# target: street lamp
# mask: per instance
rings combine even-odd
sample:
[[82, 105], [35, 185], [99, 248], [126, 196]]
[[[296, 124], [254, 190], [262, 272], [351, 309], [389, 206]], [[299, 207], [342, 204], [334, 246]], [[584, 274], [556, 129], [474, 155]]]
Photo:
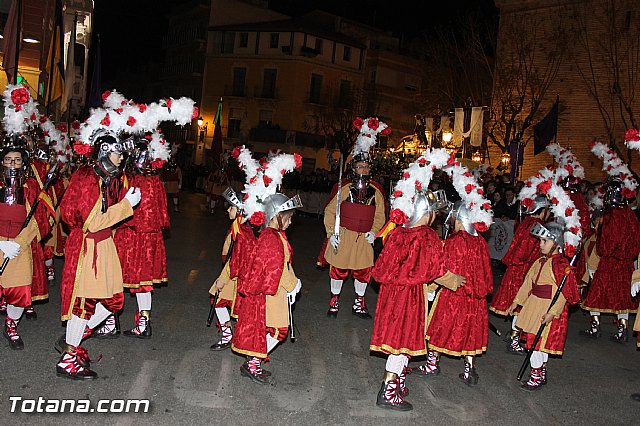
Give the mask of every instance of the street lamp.
[[502, 156], [501, 157], [501, 164], [505, 169], [510, 163], [510, 154], [507, 152], [503, 152]]
[[442, 135], [442, 139], [444, 143], [448, 145], [451, 141], [453, 137], [453, 133], [449, 130], [445, 130], [447, 131], [443, 131]]
[[483, 162], [482, 161], [482, 155], [480, 151], [475, 151], [472, 155], [472, 161], [479, 163]]
[[203, 141], [206, 136], [208, 127], [208, 122], [204, 122], [204, 119], [200, 115], [197, 120], [197, 123], [200, 131], [199, 136], [199, 141]]
[[197, 121], [198, 127], [202, 127], [202, 126], [204, 122], [203, 118], [201, 117], [203, 116], [199, 116], [197, 119]]

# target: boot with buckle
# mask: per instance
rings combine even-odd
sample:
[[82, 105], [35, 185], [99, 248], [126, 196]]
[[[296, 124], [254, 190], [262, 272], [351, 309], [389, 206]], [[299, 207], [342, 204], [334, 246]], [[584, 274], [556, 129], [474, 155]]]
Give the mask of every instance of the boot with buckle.
[[364, 319], [371, 318], [371, 317], [366, 306], [365, 300], [364, 296], [355, 296], [354, 303], [352, 307], [352, 313], [357, 316]]
[[97, 378], [97, 374], [89, 368], [90, 361], [86, 350], [80, 346], [76, 347], [69, 345], [65, 345], [62, 355], [56, 367], [56, 372], [57, 376], [77, 380], [88, 380]]
[[400, 411], [409, 411], [413, 409], [412, 405], [404, 399], [400, 392], [400, 382], [397, 375], [389, 372], [385, 372], [385, 378], [378, 393], [376, 403], [378, 407]]
[[4, 336], [8, 339], [9, 347], [14, 350], [24, 350], [24, 343], [17, 331], [17, 321], [12, 319], [7, 316], [5, 321], [5, 325]]
[[233, 335], [230, 321], [220, 326], [220, 330], [222, 335], [219, 341], [211, 346], [210, 349], [215, 351], [219, 351], [227, 349], [231, 347], [231, 343]]
[[327, 317], [337, 317], [338, 312], [339, 308], [339, 295], [335, 294], [332, 294], [329, 309], [327, 312]]
[[142, 339], [147, 339], [151, 338], [152, 334], [152, 330], [150, 322], [150, 310], [144, 310], [142, 311], [137, 311], [135, 316], [135, 320], [137, 325], [133, 329], [124, 331], [123, 334], [129, 337], [134, 337]]

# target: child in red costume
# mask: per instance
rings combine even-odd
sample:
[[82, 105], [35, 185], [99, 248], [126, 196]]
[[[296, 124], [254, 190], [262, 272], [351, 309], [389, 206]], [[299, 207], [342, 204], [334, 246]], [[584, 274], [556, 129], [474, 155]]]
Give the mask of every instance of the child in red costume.
[[493, 279], [487, 242], [479, 235], [469, 217], [469, 212], [464, 202], [458, 202], [453, 212], [454, 232], [445, 243], [443, 264], [444, 270], [465, 277], [465, 283], [459, 285], [455, 282], [444, 282], [444, 287], [439, 291], [431, 310], [426, 334], [429, 351], [427, 364], [418, 368], [418, 374], [435, 375], [441, 371], [438, 364], [439, 354], [444, 353], [451, 356], [464, 357], [464, 371], [458, 376], [462, 381], [470, 385], [478, 384], [478, 376], [474, 364], [474, 357], [486, 351], [488, 339], [488, 317], [486, 297], [493, 291]]
[[[541, 324], [547, 324], [531, 356], [531, 370], [529, 380], [521, 386], [524, 390], [533, 391], [546, 384], [548, 355], [562, 355], [566, 338], [568, 323], [568, 305], [578, 303], [580, 298], [577, 286], [575, 274], [567, 259], [561, 252], [564, 242], [563, 232], [564, 226], [556, 222], [552, 222], [545, 225], [536, 225], [531, 232], [540, 238], [540, 247], [541, 257], [536, 260], [526, 275], [525, 280], [512, 304], [506, 312], [512, 316], [518, 306], [523, 306], [515, 325], [526, 334], [526, 348], [530, 349]], [[551, 302], [562, 280], [566, 275], [566, 281], [557, 301], [551, 306]]]

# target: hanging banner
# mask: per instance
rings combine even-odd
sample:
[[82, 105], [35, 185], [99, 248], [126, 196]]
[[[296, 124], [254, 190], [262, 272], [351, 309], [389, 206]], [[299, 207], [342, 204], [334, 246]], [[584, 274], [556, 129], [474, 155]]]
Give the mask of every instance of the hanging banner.
[[471, 112], [470, 137], [470, 145], [474, 147], [480, 147], [482, 144], [483, 122], [483, 118], [484, 116], [482, 107], [473, 107]]

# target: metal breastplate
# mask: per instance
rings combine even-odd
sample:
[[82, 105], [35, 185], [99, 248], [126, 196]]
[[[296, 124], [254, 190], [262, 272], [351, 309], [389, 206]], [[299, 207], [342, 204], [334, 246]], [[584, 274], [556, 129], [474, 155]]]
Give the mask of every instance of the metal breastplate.
[[370, 205], [375, 205], [375, 190], [372, 186], [367, 186], [363, 188], [358, 188], [352, 185], [350, 189], [347, 201], [357, 204]]
[[4, 185], [0, 189], [0, 202], [5, 203], [11, 205], [15, 204], [24, 205], [26, 204], [25, 199], [24, 188], [22, 184], [22, 180], [19, 178], [4, 178]]

